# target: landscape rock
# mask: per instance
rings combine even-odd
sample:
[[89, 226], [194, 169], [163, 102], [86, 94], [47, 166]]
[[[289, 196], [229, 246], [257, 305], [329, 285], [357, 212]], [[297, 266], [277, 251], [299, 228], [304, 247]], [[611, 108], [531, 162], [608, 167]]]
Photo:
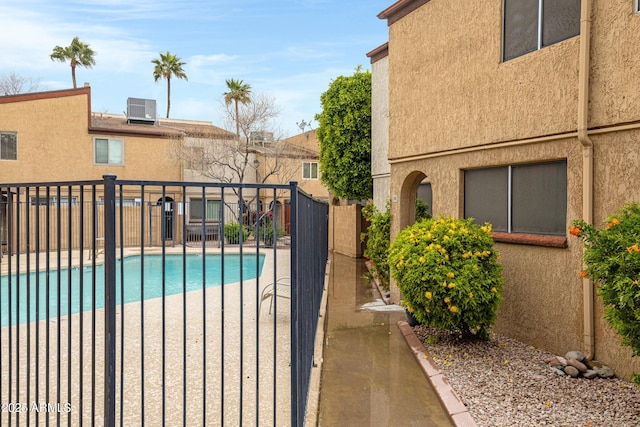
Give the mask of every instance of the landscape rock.
[[565, 357], [567, 360], [572, 359], [574, 359], [581, 362], [585, 360], [586, 358], [585, 354], [583, 352], [575, 350], [573, 350], [566, 353]]
[[598, 374], [599, 377], [607, 379], [609, 378], [613, 378], [615, 375], [614, 371], [609, 367], [607, 366], [603, 366], [595, 369]]
[[564, 372], [570, 376], [574, 378], [577, 378], [580, 374], [580, 372], [576, 367], [569, 365], [565, 367]]
[[567, 364], [574, 367], [579, 371], [583, 373], [587, 371], [587, 366], [581, 362], [575, 359], [571, 358], [567, 360]]
[[583, 377], [587, 379], [592, 379], [598, 377], [598, 375], [597, 371], [590, 369], [583, 373]]

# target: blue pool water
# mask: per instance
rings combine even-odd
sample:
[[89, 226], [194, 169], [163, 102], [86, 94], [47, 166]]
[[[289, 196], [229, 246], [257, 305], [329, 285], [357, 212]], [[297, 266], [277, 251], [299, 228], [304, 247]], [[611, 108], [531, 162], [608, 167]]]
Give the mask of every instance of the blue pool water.
[[[240, 254], [225, 254], [224, 259], [224, 281], [222, 275], [222, 257], [218, 254], [206, 254], [203, 267], [203, 255], [186, 255], [183, 268], [183, 255], [164, 255], [164, 295], [170, 295], [202, 289], [240, 281]], [[2, 327], [47, 318], [47, 272], [15, 275], [11, 276], [11, 310], [9, 310], [9, 276], [0, 276], [0, 317]], [[123, 262], [118, 259], [116, 271], [116, 304], [141, 301], [142, 296], [142, 263], [144, 259], [144, 300], [161, 297], [163, 293], [163, 260], [161, 255], [145, 255], [144, 258], [137, 256], [126, 257]], [[93, 310], [93, 293], [92, 282], [94, 274], [92, 266], [87, 266], [81, 272], [79, 268], [72, 269], [70, 276], [68, 270], [50, 270], [49, 275], [49, 318], [58, 317], [58, 307], [62, 316], [79, 312]], [[242, 254], [242, 280], [251, 280], [261, 273], [264, 261], [264, 255]], [[99, 309], [104, 307], [104, 266], [98, 265], [95, 269], [95, 308]], [[36, 316], [36, 288], [39, 288], [39, 314]], [[80, 300], [81, 282], [83, 295], [82, 304]], [[121, 286], [121, 276], [124, 277], [124, 286]], [[69, 283], [71, 283], [71, 297], [69, 297]], [[29, 301], [27, 301], [27, 292], [29, 288]], [[186, 271], [186, 281], [182, 276]]]

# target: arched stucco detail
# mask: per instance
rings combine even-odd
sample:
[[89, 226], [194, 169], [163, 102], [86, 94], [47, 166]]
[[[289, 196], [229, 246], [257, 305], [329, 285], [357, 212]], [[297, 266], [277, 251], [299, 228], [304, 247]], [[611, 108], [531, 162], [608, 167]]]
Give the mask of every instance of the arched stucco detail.
[[[393, 200], [391, 211], [391, 239], [393, 240], [399, 231], [415, 222], [415, 211], [417, 190], [420, 184], [427, 176], [422, 171], [412, 171], [403, 180], [401, 185], [397, 202]], [[401, 300], [400, 290], [396, 285], [394, 280], [391, 276], [390, 297], [392, 303], [399, 304]]]
[[398, 217], [399, 221], [399, 230], [401, 230], [409, 225], [412, 225], [415, 221], [415, 212], [416, 196], [419, 185], [427, 176], [422, 171], [412, 171], [404, 180], [400, 190], [399, 209], [399, 213]]

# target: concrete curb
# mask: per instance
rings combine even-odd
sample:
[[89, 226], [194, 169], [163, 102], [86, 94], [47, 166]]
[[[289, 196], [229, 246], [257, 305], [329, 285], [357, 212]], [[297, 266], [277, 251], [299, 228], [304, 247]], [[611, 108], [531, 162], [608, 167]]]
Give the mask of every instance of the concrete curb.
[[315, 364], [312, 369], [311, 374], [305, 418], [305, 425], [310, 426], [317, 426], [319, 419], [319, 405], [323, 359], [325, 332], [326, 313], [328, 297], [328, 285], [332, 261], [328, 260], [326, 265], [324, 286], [323, 293], [317, 326], [314, 351], [314, 360]]
[[476, 423], [469, 413], [467, 407], [464, 405], [439, 369], [432, 362], [426, 349], [414, 333], [413, 330], [406, 321], [399, 321], [397, 325], [425, 375], [427, 377], [445, 409], [447, 411], [452, 422], [457, 427], [477, 427]]

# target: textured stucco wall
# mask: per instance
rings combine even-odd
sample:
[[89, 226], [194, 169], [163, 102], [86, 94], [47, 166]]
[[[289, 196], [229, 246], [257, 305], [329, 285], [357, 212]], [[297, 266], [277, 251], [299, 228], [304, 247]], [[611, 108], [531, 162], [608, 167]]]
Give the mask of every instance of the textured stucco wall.
[[500, 141], [515, 140], [533, 136], [555, 134], [575, 129], [577, 120], [578, 36], [507, 62], [501, 62], [501, 14], [502, 0], [485, 0], [480, 7], [469, 7], [468, 2], [458, 1], [432, 0], [389, 27], [390, 142], [389, 157], [395, 159], [413, 155]]
[[[89, 111], [88, 94], [81, 93], [75, 96], [56, 97], [9, 103], [0, 103], [0, 130], [18, 133], [18, 161], [0, 161], [0, 182], [24, 182], [70, 180], [101, 179], [103, 174], [114, 174], [120, 179], [181, 180], [181, 165], [167, 155], [171, 140], [168, 138], [155, 138], [101, 133], [89, 134]], [[124, 166], [110, 166], [95, 165], [93, 158], [93, 142], [95, 137], [122, 139], [124, 143]]]
[[363, 251], [363, 245], [360, 239], [362, 220], [362, 205], [349, 205], [347, 206], [330, 206], [329, 249], [335, 252], [354, 258], [361, 258]]
[[372, 63], [372, 134], [371, 163], [373, 183], [373, 201], [378, 210], [384, 211], [389, 197], [389, 182], [390, 166], [388, 160], [389, 122], [389, 99], [388, 78], [389, 60], [387, 56]]
[[[462, 217], [464, 208], [463, 169], [563, 159], [567, 159], [567, 224], [583, 215], [583, 150], [577, 138], [579, 37], [575, 37], [507, 62], [501, 62], [501, 0], [488, 0], [480, 7], [472, 8], [460, 1], [432, 0], [390, 26], [389, 35], [389, 156], [391, 160], [391, 198], [398, 197], [392, 205], [392, 239], [407, 224], [417, 177], [426, 176], [432, 183], [434, 213]], [[625, 201], [640, 201], [640, 94], [636, 89], [640, 67], [640, 46], [634, 41], [640, 29], [640, 15], [633, 13], [632, 2], [593, 1], [588, 129], [594, 145], [594, 224], [599, 225]], [[495, 243], [501, 256], [506, 284], [496, 330], [531, 344], [561, 354], [572, 348], [582, 349], [584, 341], [582, 266], [582, 246], [574, 236], [567, 236], [567, 248], [556, 248], [519, 244]], [[620, 347], [620, 340], [603, 319], [602, 303], [595, 296], [595, 357], [614, 368], [617, 374], [628, 379], [632, 372], [640, 372], [640, 361], [631, 357], [630, 349]], [[400, 295], [396, 287], [391, 294], [397, 299]]]
[[609, 124], [630, 122], [640, 119], [640, 91], [638, 91], [640, 64], [640, 45], [637, 41], [637, 37], [640, 32], [640, 15], [633, 12], [633, 1], [594, 0], [593, 4], [591, 50], [592, 56], [590, 82], [590, 127], [597, 127]]
[[[498, 329], [529, 343], [563, 353], [567, 351], [566, 347], [582, 348], [582, 282], [578, 275], [580, 268], [581, 246], [571, 241], [569, 247], [564, 249], [501, 243], [495, 245], [501, 256], [501, 262], [504, 267], [503, 275], [505, 279], [504, 299], [499, 316]], [[392, 203], [392, 218], [401, 217], [400, 209], [408, 209], [409, 203], [402, 204], [402, 188], [405, 178], [418, 170], [428, 176], [432, 185], [434, 215], [451, 215], [457, 217], [463, 217], [463, 169], [482, 167], [487, 164], [512, 164], [522, 162], [530, 163], [555, 159], [567, 159], [568, 200], [567, 221], [581, 216], [582, 150], [577, 138], [549, 142], [469, 152], [392, 165], [391, 193], [398, 196], [399, 203]], [[400, 228], [399, 221], [392, 221], [392, 236], [396, 235]], [[559, 336], [557, 325], [563, 325], [563, 333]], [[540, 265], [548, 266], [541, 270]]]

